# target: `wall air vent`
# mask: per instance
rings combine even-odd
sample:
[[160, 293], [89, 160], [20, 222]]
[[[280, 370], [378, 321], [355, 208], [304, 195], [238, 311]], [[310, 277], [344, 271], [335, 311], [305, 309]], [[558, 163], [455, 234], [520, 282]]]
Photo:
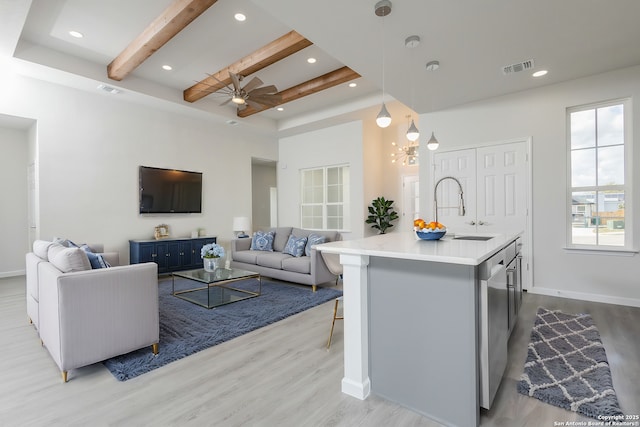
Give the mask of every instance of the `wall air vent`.
[[502, 74], [506, 75], [519, 72], [528, 70], [534, 68], [534, 63], [533, 58], [522, 62], [502, 67]]

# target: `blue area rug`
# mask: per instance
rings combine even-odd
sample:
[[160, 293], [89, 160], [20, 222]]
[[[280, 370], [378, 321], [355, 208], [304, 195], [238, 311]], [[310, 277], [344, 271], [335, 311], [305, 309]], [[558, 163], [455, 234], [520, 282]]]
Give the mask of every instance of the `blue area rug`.
[[612, 382], [611, 374], [603, 345], [598, 331], [590, 315], [586, 314], [575, 315], [539, 308], [531, 335], [525, 367], [517, 388], [520, 393], [536, 398], [544, 402], [594, 418], [601, 416], [618, 416], [622, 414]]
[[[336, 298], [343, 294], [339, 289], [318, 287], [317, 293], [312, 292], [310, 287], [301, 287], [262, 280], [262, 294], [257, 297], [210, 309], [205, 308], [171, 295], [172, 279], [164, 279], [159, 282], [160, 331], [159, 354], [154, 356], [149, 347], [109, 359], [102, 362], [118, 380], [125, 381], [210, 347], [216, 345]], [[257, 279], [234, 283], [234, 287], [252, 289], [257, 289]], [[176, 288], [185, 286], [189, 282], [176, 278]], [[327, 312], [327, 321], [329, 325], [331, 313]]]

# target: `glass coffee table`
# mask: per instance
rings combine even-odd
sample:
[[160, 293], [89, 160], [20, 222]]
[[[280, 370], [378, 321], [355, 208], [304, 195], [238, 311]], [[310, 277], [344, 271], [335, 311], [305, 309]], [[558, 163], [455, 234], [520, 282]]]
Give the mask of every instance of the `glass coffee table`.
[[[233, 268], [218, 268], [213, 272], [208, 272], [203, 269], [182, 271], [172, 273], [172, 295], [209, 309], [223, 305], [259, 296], [261, 292], [261, 278], [259, 273]], [[176, 284], [176, 278], [188, 279]]]

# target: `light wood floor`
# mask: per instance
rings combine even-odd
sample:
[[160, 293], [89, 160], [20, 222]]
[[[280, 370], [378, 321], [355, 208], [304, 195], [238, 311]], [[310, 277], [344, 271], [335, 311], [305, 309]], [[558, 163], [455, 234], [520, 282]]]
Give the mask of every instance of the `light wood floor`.
[[[57, 367], [40, 343], [36, 330], [27, 323], [23, 277], [0, 280], [0, 426], [329, 426], [434, 426], [439, 425], [416, 413], [375, 396], [361, 401], [340, 392], [343, 364], [342, 322], [337, 322], [331, 351], [325, 349], [333, 304], [329, 302], [274, 324], [183, 359], [129, 381], [119, 383], [100, 363], [70, 372], [69, 383], [62, 383]], [[515, 385], [522, 371], [531, 326], [538, 305], [573, 313], [590, 312], [601, 333], [612, 370], [614, 385], [624, 413], [640, 414], [640, 309], [526, 294], [519, 322], [510, 342], [509, 367], [491, 412], [482, 412], [481, 426], [554, 426], [554, 421], [589, 420], [575, 414], [518, 394]]]

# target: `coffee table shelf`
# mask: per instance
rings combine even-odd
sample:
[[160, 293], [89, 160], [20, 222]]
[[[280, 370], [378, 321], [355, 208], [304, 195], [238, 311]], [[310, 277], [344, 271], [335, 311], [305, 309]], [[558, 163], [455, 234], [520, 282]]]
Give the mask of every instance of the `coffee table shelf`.
[[[209, 309], [224, 305], [259, 296], [261, 292], [261, 278], [259, 273], [233, 268], [219, 268], [212, 272], [208, 272], [202, 269], [183, 271], [172, 273], [172, 295]], [[179, 285], [176, 290], [176, 278], [188, 279]], [[249, 283], [250, 279], [257, 279], [257, 286]]]

